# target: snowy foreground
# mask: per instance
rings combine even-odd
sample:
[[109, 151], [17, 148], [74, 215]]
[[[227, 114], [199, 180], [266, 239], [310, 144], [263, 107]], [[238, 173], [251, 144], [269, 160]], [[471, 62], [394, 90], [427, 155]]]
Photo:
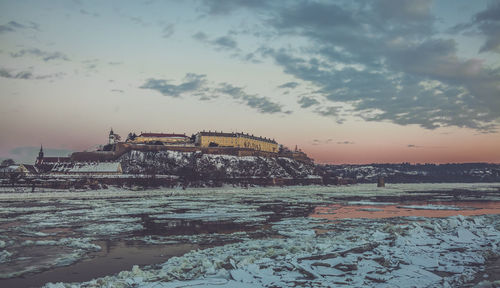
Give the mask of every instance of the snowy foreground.
[[[454, 216], [441, 218], [411, 217], [397, 217], [378, 219], [361, 218], [329, 220], [320, 214], [310, 215], [315, 207], [341, 203], [345, 205], [362, 205], [359, 211], [376, 211], [391, 203], [381, 201], [376, 197], [412, 197], [420, 195], [442, 201], [449, 197], [444, 192], [454, 189], [467, 189], [478, 192], [480, 200], [490, 203], [500, 200], [498, 184], [426, 184], [396, 185], [383, 189], [377, 189], [371, 185], [360, 185], [345, 187], [294, 187], [280, 188], [163, 190], [155, 191], [111, 191], [26, 193], [20, 196], [13, 193], [0, 193], [0, 221], [0, 268], [17, 265], [15, 271], [0, 270], [3, 278], [71, 264], [102, 248], [94, 243], [99, 240], [132, 240], [151, 245], [178, 243], [210, 243], [209, 248], [190, 251], [183, 255], [166, 260], [163, 264], [143, 267], [134, 266], [131, 270], [81, 283], [47, 283], [45, 287], [302, 287], [455, 287], [470, 281], [483, 269], [488, 258], [500, 254], [500, 215]], [[202, 226], [216, 223], [239, 224], [242, 230], [190, 235], [163, 233], [148, 230], [153, 226], [166, 229], [179, 221], [194, 221]], [[410, 202], [399, 202], [401, 209], [456, 211], [460, 215], [460, 207], [453, 205]], [[22, 251], [40, 248], [55, 251], [50, 261], [36, 261], [36, 265], [29, 258], [24, 265]], [[426, 195], [424, 191], [436, 191]], [[335, 209], [327, 213], [335, 214]]]
[[359, 287], [454, 287], [471, 279], [485, 261], [485, 257], [500, 253], [499, 216], [482, 216], [467, 218], [457, 216], [444, 219], [433, 219], [422, 222], [396, 223], [375, 222], [368, 220], [348, 220], [341, 224], [334, 224], [302, 218], [281, 220], [272, 227], [285, 235], [283, 239], [244, 240], [243, 242], [190, 252], [180, 257], [172, 258], [158, 268], [141, 270], [137, 265], [130, 271], [124, 271], [115, 276], [106, 277], [79, 284], [48, 284], [47, 287], [231, 287], [328, 287], [345, 285]]

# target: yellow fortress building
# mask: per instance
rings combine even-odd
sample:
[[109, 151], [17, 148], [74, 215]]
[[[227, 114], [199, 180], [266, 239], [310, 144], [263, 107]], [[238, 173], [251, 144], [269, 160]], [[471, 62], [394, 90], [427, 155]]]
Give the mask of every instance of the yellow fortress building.
[[251, 135], [242, 133], [207, 132], [203, 131], [196, 134], [195, 137], [195, 145], [201, 147], [228, 147], [247, 148], [259, 151], [262, 151], [274, 153], [278, 153], [279, 149], [278, 144], [274, 139], [270, 139]]
[[129, 142], [134, 143], [143, 143], [160, 142], [164, 144], [171, 144], [169, 145], [178, 144], [184, 144], [189, 142], [190, 138], [184, 134], [175, 134], [155, 133], [142, 133], [134, 139]]

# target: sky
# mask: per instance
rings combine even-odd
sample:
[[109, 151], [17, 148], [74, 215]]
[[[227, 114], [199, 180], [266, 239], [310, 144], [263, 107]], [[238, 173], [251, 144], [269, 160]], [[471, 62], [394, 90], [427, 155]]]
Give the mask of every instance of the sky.
[[275, 139], [279, 143], [292, 148], [296, 145], [319, 163], [397, 163], [500, 162], [500, 1], [465, 0], [291, 1], [237, 0], [199, 1], [54, 1], [0, 1], [0, 159], [11, 158], [19, 162], [32, 163], [42, 143], [47, 156], [62, 156], [74, 151], [89, 150], [106, 143], [110, 127], [123, 137], [132, 132], [196, 133], [203, 130], [247, 133]]

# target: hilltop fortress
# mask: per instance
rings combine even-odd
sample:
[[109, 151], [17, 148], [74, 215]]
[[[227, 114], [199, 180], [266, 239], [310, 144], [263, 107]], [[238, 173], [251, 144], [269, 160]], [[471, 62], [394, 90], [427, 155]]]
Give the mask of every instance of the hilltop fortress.
[[99, 162], [114, 161], [122, 155], [133, 150], [137, 150], [145, 152], [166, 150], [182, 152], [200, 152], [204, 154], [212, 154], [242, 156], [279, 157], [285, 157], [306, 163], [313, 163], [313, 160], [309, 158], [306, 154], [297, 148], [293, 151], [278, 143], [273, 139], [251, 135], [244, 133], [231, 133], [206, 131], [198, 132], [190, 137], [185, 134], [149, 133], [141, 133], [139, 136], [134, 133], [130, 133], [125, 141], [120, 141], [121, 137], [110, 130], [108, 144], [101, 147], [97, 151], [81, 152], [76, 152], [66, 159], [57, 159], [61, 161], [84, 162], [95, 161]]
[[110, 185], [133, 187], [159, 187], [190, 186], [195, 187], [220, 186], [224, 183], [235, 185], [297, 185], [322, 184], [322, 179], [317, 173], [313, 160], [296, 147], [293, 151], [277, 143], [274, 139], [236, 132], [229, 133], [223, 132], [202, 131], [192, 135], [169, 133], [142, 133], [138, 135], [130, 132], [124, 141], [111, 129], [108, 136], [108, 143], [90, 151], [75, 152], [67, 157], [46, 157], [41, 146], [35, 165], [22, 165], [2, 180], [0, 178], [0, 184], [28, 186], [33, 190], [38, 187], [67, 189], [72, 187], [96, 189]]

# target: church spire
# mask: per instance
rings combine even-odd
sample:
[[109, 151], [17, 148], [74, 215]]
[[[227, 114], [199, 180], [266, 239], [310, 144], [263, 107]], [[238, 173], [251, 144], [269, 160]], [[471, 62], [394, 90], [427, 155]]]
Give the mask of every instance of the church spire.
[[40, 150], [38, 156], [40, 159], [43, 158], [44, 154], [43, 150], [43, 146], [41, 144]]
[[116, 137], [112, 128], [111, 129], [109, 133], [109, 139], [108, 144], [115, 144], [116, 141]]
[[42, 164], [44, 155], [43, 148], [43, 147], [41, 144], [40, 150], [38, 154], [38, 157], [36, 161], [36, 164]]

